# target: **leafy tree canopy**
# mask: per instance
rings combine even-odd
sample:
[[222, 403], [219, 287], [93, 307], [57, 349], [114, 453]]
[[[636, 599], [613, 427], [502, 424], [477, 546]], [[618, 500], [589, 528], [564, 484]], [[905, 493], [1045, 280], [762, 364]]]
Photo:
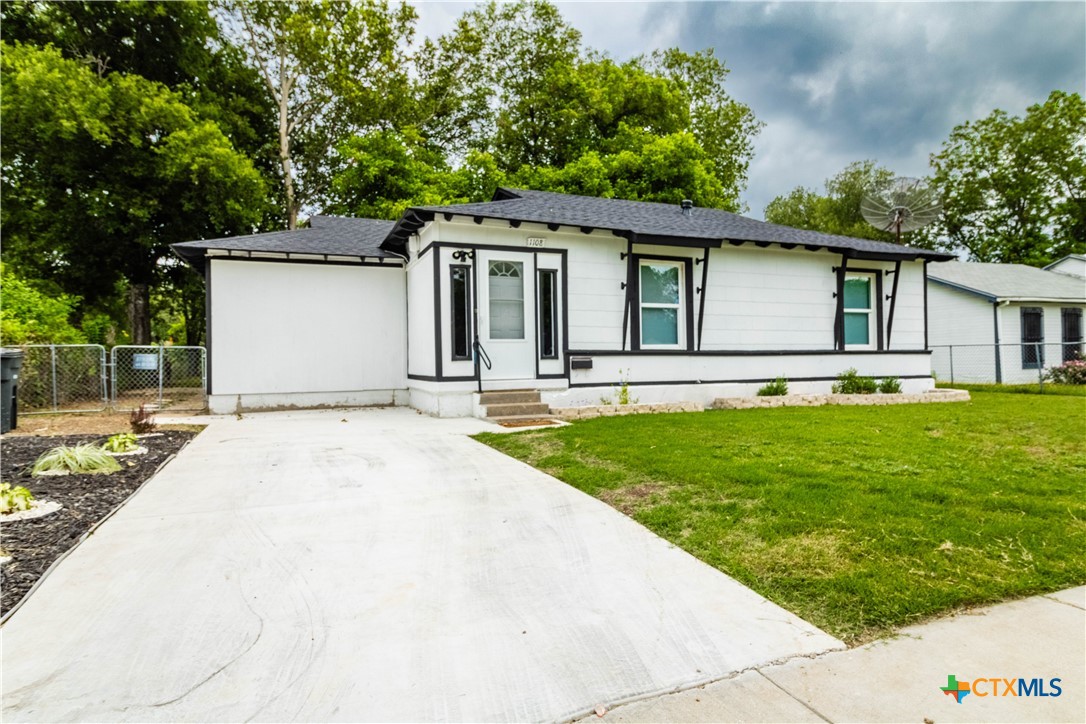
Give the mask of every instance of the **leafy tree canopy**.
[[85, 335], [69, 322], [80, 300], [67, 294], [47, 294], [16, 275], [7, 265], [0, 265], [0, 284], [3, 290], [3, 304], [0, 308], [0, 337], [5, 345], [15, 345], [41, 343], [82, 343], [86, 341]]
[[[825, 193], [819, 193], [815, 190], [798, 187], [786, 195], [776, 197], [767, 206], [764, 213], [766, 220], [773, 223], [834, 234], [892, 242], [896, 241], [895, 235], [875, 229], [863, 219], [860, 209], [864, 196], [894, 178], [894, 174], [874, 161], [868, 160], [851, 163], [839, 173], [825, 182]], [[914, 243], [909, 239], [904, 239], [905, 243]]]
[[1086, 103], [1079, 94], [1053, 91], [1045, 102], [1028, 107], [1024, 117], [1012, 116], [998, 109], [979, 121], [962, 123], [954, 129], [940, 151], [932, 156], [933, 183], [942, 193], [944, 212], [939, 232], [941, 245], [952, 250], [966, 250], [972, 259], [985, 262], [1021, 263], [1041, 266], [1070, 253], [1086, 253]]
[[169, 243], [251, 231], [260, 218], [265, 198], [265, 185], [250, 161], [235, 150], [214, 121], [199, 120], [177, 94], [140, 76], [115, 73], [100, 77], [83, 63], [63, 58], [56, 49], [4, 45], [2, 49], [2, 120], [5, 136], [0, 155], [3, 173], [1, 222], [5, 231], [5, 258], [15, 260], [24, 274], [58, 282], [67, 293], [80, 295], [90, 304], [113, 297], [119, 279], [128, 284], [133, 312], [133, 342], [149, 341], [148, 291], [172, 260]]

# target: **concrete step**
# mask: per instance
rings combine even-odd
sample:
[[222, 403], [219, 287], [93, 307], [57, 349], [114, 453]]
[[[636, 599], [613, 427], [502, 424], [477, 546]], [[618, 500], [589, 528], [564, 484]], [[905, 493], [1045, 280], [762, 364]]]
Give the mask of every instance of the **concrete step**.
[[490, 391], [481, 393], [480, 398], [480, 405], [487, 405], [521, 403], [539, 403], [541, 398], [539, 390], [509, 390], [507, 391]]
[[544, 416], [550, 414], [550, 408], [548, 404], [539, 402], [516, 402], [518, 403], [486, 404], [486, 417], [491, 418], [514, 416], [535, 415]]

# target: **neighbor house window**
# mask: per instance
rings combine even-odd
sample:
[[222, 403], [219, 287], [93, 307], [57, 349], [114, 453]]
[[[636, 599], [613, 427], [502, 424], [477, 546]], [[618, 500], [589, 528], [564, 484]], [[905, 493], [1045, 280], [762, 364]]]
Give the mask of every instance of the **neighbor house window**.
[[1061, 313], [1062, 341], [1062, 362], [1082, 359], [1083, 327], [1083, 308], [1062, 308]]
[[1023, 307], [1020, 314], [1021, 326], [1022, 360], [1023, 369], [1036, 369], [1043, 367], [1044, 361], [1043, 309], [1035, 307]]
[[541, 359], [557, 359], [557, 272], [553, 270], [539, 270], [539, 348]]
[[873, 276], [865, 275], [847, 275], [844, 282], [843, 306], [844, 316], [844, 340], [846, 347], [861, 348], [873, 347], [875, 320], [873, 285]]
[[683, 277], [681, 263], [647, 260], [640, 263], [639, 277], [640, 287], [640, 343], [642, 347], [680, 347], [680, 337], [682, 310], [681, 306]]
[[523, 264], [519, 262], [503, 261], [490, 261], [488, 274], [489, 286], [490, 339], [496, 340], [515, 339], [520, 340], [524, 339], [524, 293]]
[[463, 360], [472, 358], [471, 344], [472, 328], [470, 273], [472, 267], [464, 265], [454, 265], [450, 267], [451, 283], [451, 316], [452, 338], [452, 360]]

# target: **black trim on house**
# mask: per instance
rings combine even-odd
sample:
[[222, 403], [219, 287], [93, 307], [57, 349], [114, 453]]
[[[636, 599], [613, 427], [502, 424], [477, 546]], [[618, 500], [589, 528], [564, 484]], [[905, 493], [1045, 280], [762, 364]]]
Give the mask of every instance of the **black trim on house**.
[[896, 301], [898, 290], [898, 285], [901, 274], [901, 260], [897, 260], [893, 271], [883, 273], [892, 273], [894, 277], [892, 287], [890, 298], [890, 306], [888, 318], [886, 324], [886, 348], [888, 349], [891, 343], [892, 329], [896, 305]]
[[699, 293], [699, 309], [697, 327], [697, 340], [696, 349], [701, 350], [703, 324], [705, 312], [705, 302], [707, 294], [707, 288], [708, 270], [711, 248], [706, 245], [704, 257], [701, 261], [702, 267], [702, 276], [701, 285]]
[[560, 279], [560, 283], [562, 298], [562, 317], [561, 340], [559, 346], [563, 351], [562, 357], [564, 370], [563, 377], [568, 379], [570, 374], [570, 360], [568, 350], [568, 332], [569, 328], [568, 317], [569, 304], [568, 299], [568, 282], [569, 278], [568, 271], [568, 253], [563, 252], [560, 256], [560, 264], [561, 270]]
[[[262, 257], [232, 255], [211, 255], [206, 257], [206, 262], [217, 261], [229, 261], [263, 263], [283, 263], [301, 265], [344, 266], [355, 267], [384, 268], [402, 271], [405, 267], [403, 260], [395, 259], [388, 262], [354, 261], [340, 259], [332, 260]], [[205, 262], [205, 268], [209, 265]]]
[[477, 378], [473, 375], [463, 376], [446, 376], [424, 375], [409, 373], [406, 378], [413, 380], [436, 382], [475, 382]]
[[626, 270], [626, 280], [623, 287], [625, 293], [622, 328], [622, 349], [626, 348], [628, 331], [630, 326], [630, 312], [632, 301], [631, 296], [633, 280], [633, 240], [627, 240], [627, 251], [625, 252]]
[[847, 257], [842, 256], [841, 264], [833, 269], [836, 274], [835, 308], [834, 331], [834, 348], [840, 350], [844, 350], [845, 346], [844, 321], [844, 294], [845, 278], [847, 266]]
[[883, 278], [881, 269], [874, 272], [875, 282], [876, 308], [875, 307], [877, 334], [877, 350], [884, 350], [884, 329], [883, 306]]
[[[206, 394], [209, 398], [212, 393], [212, 374], [213, 370], [212, 359], [212, 268], [211, 260], [209, 258], [204, 268], [205, 294], [205, 345], [207, 358], [206, 363], [207, 367], [206, 372]], [[117, 374], [115, 369], [112, 374]]]
[[[762, 384], [774, 381], [777, 378], [751, 378], [747, 379], [693, 380], [615, 381], [605, 381], [586, 383], [571, 383], [568, 388], [616, 387], [626, 383], [633, 388], [641, 386], [692, 385], [735, 384]], [[833, 381], [837, 380], [837, 376], [823, 376], [819, 377], [789, 378], [789, 382], [812, 382]], [[930, 379], [931, 375], [897, 375], [897, 379]]]
[[908, 350], [837, 350], [833, 349], [803, 350], [701, 350], [693, 351], [672, 349], [626, 350], [592, 350], [575, 349], [567, 351], [569, 355], [582, 356], [677, 356], [710, 357], [716, 356], [729, 357], [752, 356], [801, 356], [824, 355], [870, 355], [901, 354], [931, 354], [931, 350], [926, 349]]
[[[557, 289], [559, 272], [555, 269], [538, 269], [538, 258], [536, 262], [537, 284], [537, 360], [555, 360], [559, 358], [558, 319], [557, 309], [558, 303], [558, 296]], [[543, 314], [548, 311], [544, 304], [549, 308], [550, 340], [550, 353], [547, 352], [547, 339], [544, 335]], [[549, 277], [549, 303], [543, 297], [543, 277]], [[537, 364], [537, 378], [539, 373]]]
[[443, 367], [442, 364], [442, 339], [441, 314], [440, 253], [435, 253], [432, 260], [433, 270], [434, 325], [435, 343], [435, 377], [439, 379], [442, 378]]

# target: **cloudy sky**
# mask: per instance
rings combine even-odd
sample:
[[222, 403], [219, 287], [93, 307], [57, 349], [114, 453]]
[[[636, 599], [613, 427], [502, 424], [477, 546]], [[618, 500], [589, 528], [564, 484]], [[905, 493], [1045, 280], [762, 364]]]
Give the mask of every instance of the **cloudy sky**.
[[[732, 96], [750, 106], [765, 126], [756, 141], [745, 199], [751, 216], [760, 218], [769, 200], [799, 185], [821, 189], [823, 182], [853, 160], [876, 159], [899, 175], [920, 176], [927, 174], [929, 154], [937, 150], [956, 124], [985, 116], [997, 107], [1018, 115], [1056, 89], [1086, 93], [1086, 2], [776, 2], [557, 2], [564, 15], [583, 35], [584, 43], [621, 60], [656, 49], [677, 46], [689, 51], [712, 47], [732, 71], [727, 86]], [[469, 3], [417, 2], [420, 33], [433, 36], [446, 31]]]

